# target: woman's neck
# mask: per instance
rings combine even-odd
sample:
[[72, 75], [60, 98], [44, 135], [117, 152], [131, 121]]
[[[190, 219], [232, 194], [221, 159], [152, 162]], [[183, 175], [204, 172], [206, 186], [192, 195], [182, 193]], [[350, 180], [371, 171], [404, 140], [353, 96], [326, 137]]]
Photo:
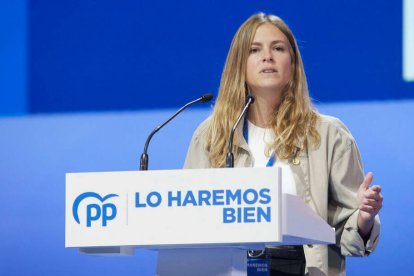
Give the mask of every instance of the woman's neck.
[[262, 128], [270, 128], [274, 112], [278, 107], [280, 103], [280, 99], [272, 99], [264, 98], [256, 95], [254, 104], [251, 105], [249, 109], [248, 116], [249, 121], [255, 125]]

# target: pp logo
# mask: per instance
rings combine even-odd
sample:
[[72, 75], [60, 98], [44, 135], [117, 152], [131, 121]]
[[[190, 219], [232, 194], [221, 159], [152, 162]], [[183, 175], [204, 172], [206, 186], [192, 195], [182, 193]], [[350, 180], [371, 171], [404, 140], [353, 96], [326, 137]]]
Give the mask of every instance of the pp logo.
[[[102, 225], [103, 227], [107, 226], [107, 222], [114, 219], [117, 213], [117, 208], [113, 203], [109, 203], [102, 204], [91, 203], [91, 204], [86, 205], [86, 223], [87, 227], [91, 227], [93, 221], [98, 221], [102, 216]], [[114, 197], [119, 197], [115, 194], [110, 194], [103, 197], [96, 193], [92, 192], [87, 192], [78, 196], [75, 200], [73, 204], [73, 208], [72, 210], [75, 221], [80, 225], [80, 221], [78, 211], [79, 204], [85, 199], [89, 198], [93, 198], [97, 199], [102, 203], [103, 203], [108, 199]]]

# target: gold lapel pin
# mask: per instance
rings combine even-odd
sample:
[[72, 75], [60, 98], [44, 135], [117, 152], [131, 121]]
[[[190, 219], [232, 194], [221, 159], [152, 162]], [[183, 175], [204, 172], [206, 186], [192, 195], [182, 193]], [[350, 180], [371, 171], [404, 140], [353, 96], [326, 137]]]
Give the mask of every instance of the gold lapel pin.
[[301, 164], [300, 163], [300, 159], [298, 157], [294, 157], [292, 160], [292, 164], [297, 165]]

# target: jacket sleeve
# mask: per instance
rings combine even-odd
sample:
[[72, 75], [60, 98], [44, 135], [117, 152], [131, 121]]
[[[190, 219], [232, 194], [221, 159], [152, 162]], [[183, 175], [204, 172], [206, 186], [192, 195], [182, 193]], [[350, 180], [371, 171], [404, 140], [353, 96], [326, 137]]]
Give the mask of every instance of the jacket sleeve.
[[208, 153], [206, 149], [206, 131], [207, 127], [206, 124], [207, 122], [205, 121], [198, 127], [194, 133], [187, 152], [186, 158], [184, 164], [184, 169], [196, 169], [207, 168], [211, 167], [208, 157]]
[[357, 205], [357, 192], [361, 183], [363, 182], [364, 176], [362, 168], [362, 164], [358, 148], [353, 138], [344, 125], [338, 129], [334, 141], [330, 174], [330, 196], [328, 218], [329, 222], [336, 228], [337, 241], [341, 248], [342, 255], [349, 256], [367, 256], [375, 249], [378, 243], [380, 230], [380, 223], [378, 215], [375, 217], [375, 221], [369, 237], [365, 244], [358, 231], [357, 220], [359, 212]]

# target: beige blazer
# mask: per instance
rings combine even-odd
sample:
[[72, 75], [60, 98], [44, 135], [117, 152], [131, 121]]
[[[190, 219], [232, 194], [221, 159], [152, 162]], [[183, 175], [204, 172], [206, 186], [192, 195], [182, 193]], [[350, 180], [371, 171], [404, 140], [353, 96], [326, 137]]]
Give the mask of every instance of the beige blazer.
[[[357, 221], [358, 213], [356, 196], [358, 189], [364, 178], [360, 155], [354, 139], [344, 124], [339, 120], [333, 117], [321, 115], [317, 126], [321, 139], [320, 146], [316, 149], [311, 147], [305, 152], [301, 152], [294, 161], [289, 160], [289, 164], [293, 172], [296, 183], [297, 195], [336, 230], [336, 244], [328, 246], [324, 245], [308, 245], [304, 246], [308, 275], [345, 275], [345, 256], [367, 256], [376, 248], [379, 238], [380, 226], [379, 217], [375, 217], [375, 223], [368, 240], [365, 245], [358, 232]], [[184, 168], [211, 168], [206, 149], [206, 131], [210, 120], [208, 118], [198, 127], [193, 136], [186, 158]], [[243, 119], [237, 129], [238, 135], [242, 139], [239, 148], [238, 154], [235, 158], [235, 167], [251, 167], [253, 163], [250, 151], [246, 142], [242, 137]]]

